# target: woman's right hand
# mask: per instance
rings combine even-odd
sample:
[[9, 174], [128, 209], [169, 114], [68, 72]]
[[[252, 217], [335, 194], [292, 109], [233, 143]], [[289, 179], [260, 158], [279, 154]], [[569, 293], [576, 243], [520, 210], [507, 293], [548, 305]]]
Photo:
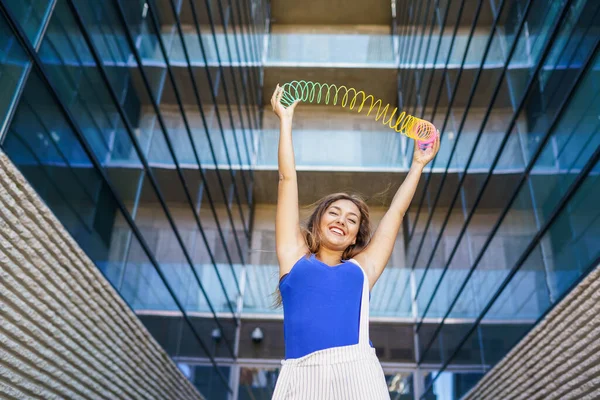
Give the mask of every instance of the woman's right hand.
[[273, 108], [274, 113], [278, 116], [281, 121], [286, 120], [292, 120], [293, 118], [294, 110], [296, 106], [301, 100], [297, 100], [288, 107], [284, 107], [281, 103], [281, 99], [283, 95], [283, 88], [278, 85], [276, 87], [271, 99], [271, 104]]

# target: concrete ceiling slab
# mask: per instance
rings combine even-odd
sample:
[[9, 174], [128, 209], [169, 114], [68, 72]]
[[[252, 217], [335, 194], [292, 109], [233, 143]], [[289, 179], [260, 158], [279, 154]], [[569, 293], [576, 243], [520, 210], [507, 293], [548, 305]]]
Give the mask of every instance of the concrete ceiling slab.
[[325, 1], [319, 0], [307, 0], [294, 2], [279, 0], [271, 1], [271, 15], [273, 23], [280, 24], [334, 24], [391, 24], [392, 14], [391, 2], [387, 0], [360, 1], [356, 0], [329, 0]]

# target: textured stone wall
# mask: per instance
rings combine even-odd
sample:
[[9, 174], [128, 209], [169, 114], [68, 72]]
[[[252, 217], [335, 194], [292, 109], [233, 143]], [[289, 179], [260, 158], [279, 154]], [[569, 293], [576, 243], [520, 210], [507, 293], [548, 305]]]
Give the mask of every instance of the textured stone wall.
[[466, 395], [463, 399], [575, 399], [579, 400], [600, 398], [600, 267], [598, 267], [570, 293], [497, 365]]
[[201, 399], [202, 397], [178, 369], [64, 228], [6, 156], [0, 152], [0, 398], [86, 399], [91, 398], [130, 399]]

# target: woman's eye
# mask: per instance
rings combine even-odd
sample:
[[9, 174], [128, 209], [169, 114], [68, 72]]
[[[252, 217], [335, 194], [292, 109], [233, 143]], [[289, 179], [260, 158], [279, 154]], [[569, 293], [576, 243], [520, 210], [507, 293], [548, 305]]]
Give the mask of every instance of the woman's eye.
[[349, 220], [352, 224], [356, 224], [356, 221], [351, 219]]
[[329, 214], [331, 215], [335, 215], [333, 216], [337, 215], [337, 213], [333, 211], [330, 211]]

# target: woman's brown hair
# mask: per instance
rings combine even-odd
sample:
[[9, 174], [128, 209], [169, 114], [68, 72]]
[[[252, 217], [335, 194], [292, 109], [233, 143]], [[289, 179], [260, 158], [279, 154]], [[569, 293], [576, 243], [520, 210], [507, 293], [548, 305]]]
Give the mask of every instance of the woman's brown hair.
[[[309, 250], [309, 254], [317, 254], [321, 246], [321, 232], [319, 228], [320, 222], [322, 217], [331, 205], [333, 203], [339, 200], [348, 200], [353, 202], [359, 210], [360, 214], [360, 223], [355, 244], [349, 246], [342, 254], [342, 260], [347, 260], [354, 257], [365, 249], [371, 238], [371, 225], [369, 211], [367, 204], [361, 197], [355, 194], [341, 193], [335, 193], [324, 197], [313, 204], [314, 208], [306, 224], [302, 229], [304, 238]], [[274, 307], [277, 308], [282, 305], [281, 295], [278, 286], [274, 294]]]

